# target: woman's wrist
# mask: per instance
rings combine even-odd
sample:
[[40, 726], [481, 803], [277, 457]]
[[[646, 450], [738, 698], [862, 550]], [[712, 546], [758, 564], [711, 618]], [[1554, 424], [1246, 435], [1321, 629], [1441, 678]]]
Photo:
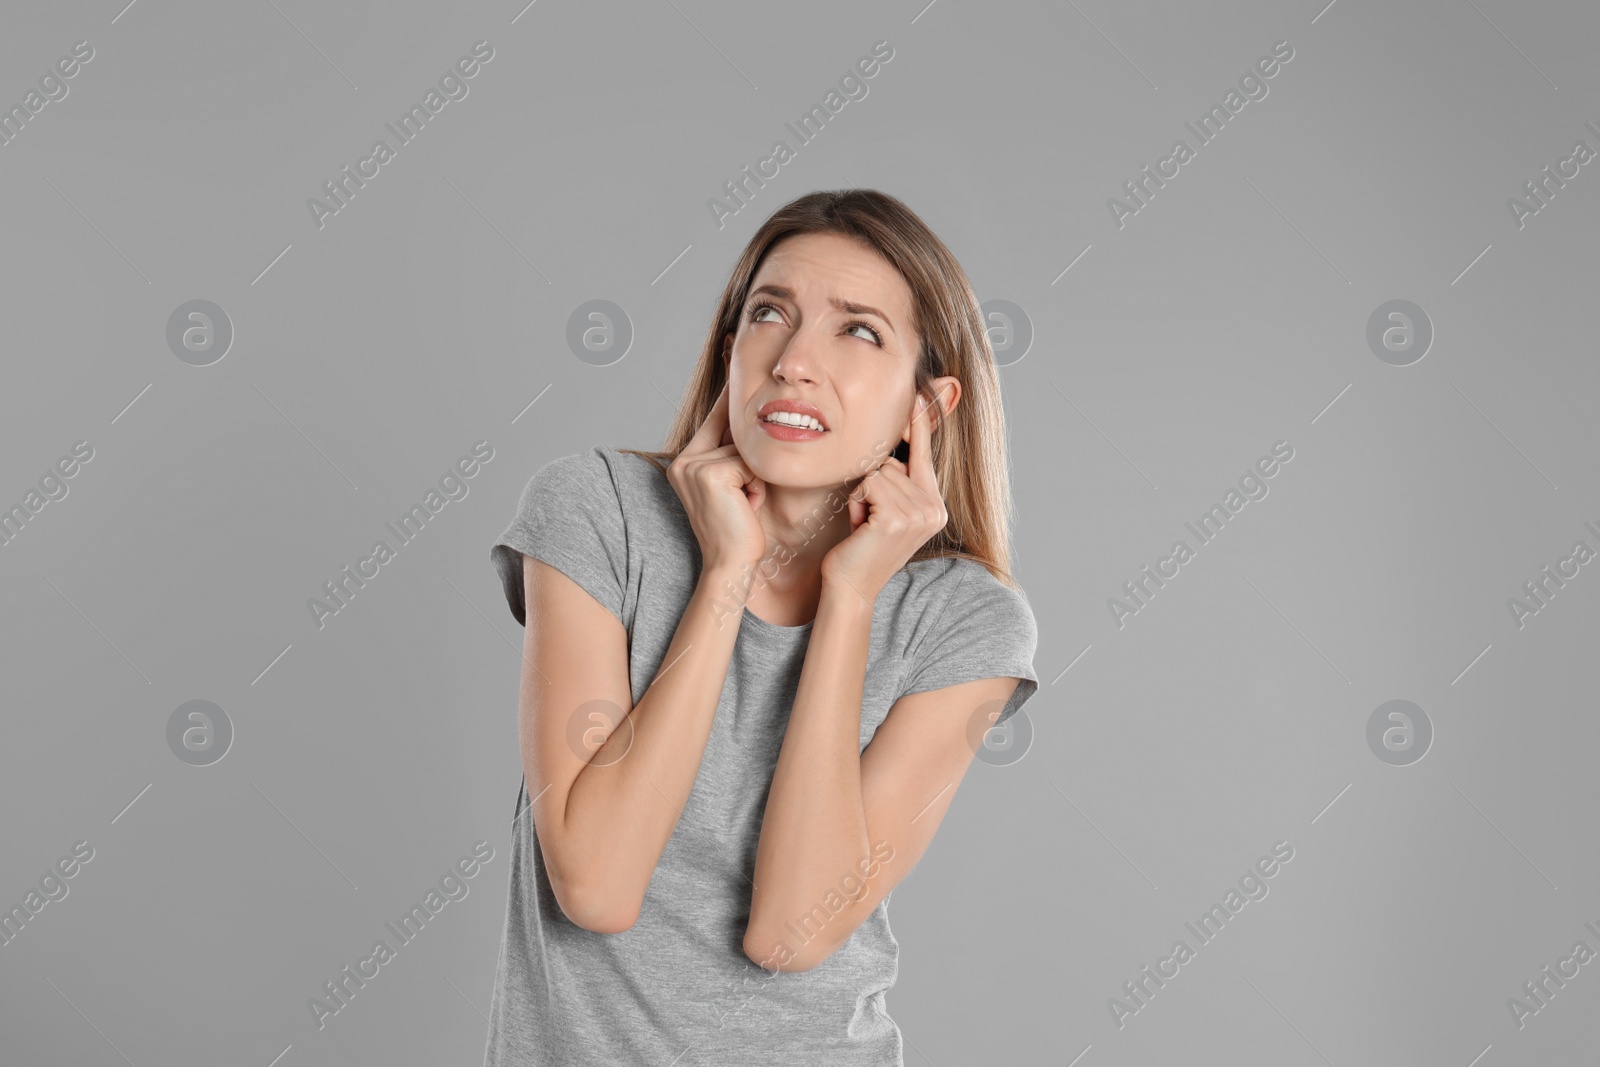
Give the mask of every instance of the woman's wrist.
[[753, 587], [750, 579], [753, 572], [749, 567], [741, 568], [731, 565], [715, 565], [701, 569], [695, 596], [708, 605], [720, 629], [726, 620], [733, 619], [736, 628], [741, 619]]
[[741, 603], [748, 598], [754, 587], [752, 579], [756, 569], [751, 565], [742, 565], [726, 563], [703, 566], [701, 571], [699, 581], [701, 585], [707, 586], [719, 592], [724, 592], [730, 588], [737, 591]]
[[864, 583], [857, 579], [851, 579], [840, 576], [830, 576], [825, 574], [823, 578], [821, 600], [825, 603], [834, 603], [846, 609], [855, 608], [870, 614], [883, 584]]

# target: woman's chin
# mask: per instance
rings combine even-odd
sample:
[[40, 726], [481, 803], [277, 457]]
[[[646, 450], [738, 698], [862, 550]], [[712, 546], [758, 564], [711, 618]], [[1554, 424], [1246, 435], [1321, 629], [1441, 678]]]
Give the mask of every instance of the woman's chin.
[[772, 438], [757, 428], [757, 439], [739, 447], [741, 456], [752, 472], [772, 489], [803, 491], [834, 489], [846, 482], [858, 482], [865, 474], [856, 463], [839, 464], [836, 457], [808, 448], [808, 442], [789, 443]]

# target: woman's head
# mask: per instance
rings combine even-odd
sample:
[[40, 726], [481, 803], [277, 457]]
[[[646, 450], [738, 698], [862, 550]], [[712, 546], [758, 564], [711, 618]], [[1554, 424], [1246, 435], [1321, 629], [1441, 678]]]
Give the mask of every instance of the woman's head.
[[[866, 242], [837, 232], [794, 233], [773, 242], [754, 273], [733, 330], [723, 336], [722, 357], [729, 390], [728, 413], [733, 442], [750, 468], [769, 485], [801, 489], [830, 488], [863, 476], [910, 436], [908, 423], [917, 388], [917, 371], [924, 360], [911, 289], [895, 267]], [[775, 426], [768, 420], [788, 404], [820, 422], [822, 430]], [[944, 406], [955, 408], [960, 390], [957, 378], [948, 375], [927, 384], [944, 395]]]
[[[729, 276], [681, 406], [657, 460], [671, 461], [685, 447], [727, 384], [730, 435], [747, 465], [771, 487], [850, 490], [906, 438], [918, 395], [933, 402], [930, 453], [950, 522], [912, 559], [961, 554], [1009, 579], [1009, 482], [1004, 449], [1004, 420], [995, 365], [975, 296], [961, 267], [943, 243], [899, 199], [873, 190], [810, 193], [778, 209], [752, 237]], [[762, 415], [783, 401], [796, 401], [820, 419], [826, 431], [805, 437], [763, 424]]]

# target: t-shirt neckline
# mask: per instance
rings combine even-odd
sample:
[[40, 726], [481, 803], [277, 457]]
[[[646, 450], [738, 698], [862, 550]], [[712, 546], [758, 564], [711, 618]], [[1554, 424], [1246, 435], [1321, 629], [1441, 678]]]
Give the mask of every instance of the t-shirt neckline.
[[770, 622], [755, 614], [752, 610], [745, 606], [743, 610], [743, 618], [754, 625], [757, 629], [775, 634], [795, 636], [809, 632], [814, 625], [815, 619], [793, 626], [787, 626]]

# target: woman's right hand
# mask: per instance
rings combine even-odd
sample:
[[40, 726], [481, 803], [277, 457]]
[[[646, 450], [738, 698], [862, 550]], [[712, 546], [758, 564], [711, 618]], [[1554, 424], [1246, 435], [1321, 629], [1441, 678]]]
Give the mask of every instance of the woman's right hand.
[[728, 412], [728, 387], [726, 383], [713, 408], [683, 451], [668, 467], [667, 475], [689, 518], [701, 550], [703, 571], [725, 567], [740, 572], [747, 565], [752, 569], [767, 555], [766, 533], [756, 513], [765, 498], [765, 483], [755, 476], [733, 444]]

